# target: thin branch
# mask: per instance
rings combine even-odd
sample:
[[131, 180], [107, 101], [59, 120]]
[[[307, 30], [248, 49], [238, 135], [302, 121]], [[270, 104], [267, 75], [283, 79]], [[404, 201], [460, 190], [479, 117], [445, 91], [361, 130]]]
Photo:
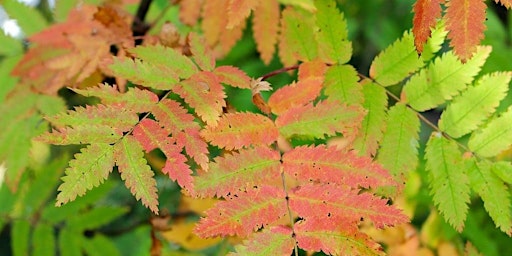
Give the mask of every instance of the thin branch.
[[282, 73], [287, 72], [291, 70], [295, 70], [298, 69], [299, 65], [293, 65], [295, 66], [286, 67], [273, 71], [262, 76], [262, 80], [265, 80], [271, 77]]

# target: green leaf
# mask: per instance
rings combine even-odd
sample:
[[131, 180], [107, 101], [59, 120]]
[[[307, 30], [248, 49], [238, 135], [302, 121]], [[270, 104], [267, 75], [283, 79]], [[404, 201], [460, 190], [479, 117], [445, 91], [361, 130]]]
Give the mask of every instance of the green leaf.
[[32, 245], [33, 249], [32, 256], [41, 256], [54, 255], [56, 250], [55, 251], [56, 240], [55, 242], [54, 231], [53, 226], [40, 222], [39, 222], [35, 228], [32, 239]]
[[424, 48], [422, 53], [421, 54], [422, 59], [426, 62], [430, 61], [441, 48], [445, 40], [446, 36], [448, 32], [445, 28], [444, 20], [442, 20], [435, 25], [437, 26], [433, 28], [431, 32], [431, 36], [426, 40], [428, 41], [424, 44]]
[[512, 165], [510, 162], [504, 161], [500, 161], [498, 162], [494, 162], [491, 169], [493, 173], [497, 175], [500, 179], [509, 184], [512, 184]]
[[84, 210], [94, 203], [103, 198], [108, 194], [114, 185], [113, 181], [105, 180], [107, 181], [94, 189], [88, 192], [85, 196], [76, 198], [74, 201], [69, 202], [64, 205], [60, 207], [56, 207], [52, 204], [48, 204], [43, 210], [41, 215], [43, 219], [49, 222], [53, 223], [57, 223], [61, 222], [66, 219], [70, 218], [76, 215], [80, 212]]
[[402, 180], [406, 177], [408, 172], [415, 170], [418, 163], [418, 144], [419, 134], [418, 136], [420, 125], [419, 120], [415, 112], [408, 108], [402, 103], [398, 103], [389, 109], [386, 127], [378, 154], [378, 160], [384, 167], [390, 171], [397, 180]]
[[134, 60], [130, 59], [121, 60], [115, 57], [114, 63], [109, 66], [114, 75], [128, 80], [134, 83], [160, 90], [171, 90], [179, 81], [179, 76], [176, 71], [169, 67], [159, 66], [150, 62], [144, 62], [139, 59]]
[[126, 186], [136, 198], [137, 200], [141, 200], [144, 205], [149, 208], [155, 213], [158, 213], [158, 198], [156, 185], [156, 181], [154, 178], [154, 173], [148, 165], [144, 157], [142, 146], [131, 136], [126, 136], [118, 143], [114, 144], [114, 156], [116, 164], [119, 168], [119, 172], [121, 175], [122, 180], [124, 180]]
[[16, 19], [18, 24], [21, 28], [23, 32], [27, 37], [41, 31], [49, 25], [47, 20], [44, 17], [41, 12], [36, 9], [26, 5], [18, 1], [14, 0], [4, 0], [1, 4], [11, 19]]
[[512, 106], [507, 111], [500, 116], [488, 122], [486, 126], [482, 129], [477, 132], [473, 133], [468, 142], [469, 148], [474, 152], [483, 157], [492, 157], [498, 155], [502, 151], [507, 149], [512, 143], [512, 126], [509, 124], [512, 124]]
[[304, 9], [312, 12], [316, 10], [313, 0], [279, 0], [277, 1], [285, 5], [291, 5], [300, 7]]
[[2, 124], [2, 131], [0, 134], [0, 162], [5, 162], [6, 167], [5, 182], [14, 192], [17, 188], [17, 185], [30, 160], [30, 155], [31, 141], [33, 137], [43, 132], [47, 128], [41, 124], [41, 117], [35, 111], [35, 105], [39, 96], [30, 92], [20, 89], [12, 92], [8, 100], [2, 104], [2, 108], [0, 108], [0, 124]]
[[121, 255], [114, 243], [105, 236], [101, 234], [96, 233], [93, 238], [89, 239], [83, 239], [82, 244], [83, 248], [87, 255], [94, 256], [104, 256], [102, 255], [116, 256]]
[[496, 110], [501, 100], [505, 97], [508, 90], [508, 85], [511, 79], [512, 73], [498, 72], [484, 76], [476, 82], [476, 85], [470, 87], [464, 92], [460, 96], [456, 97], [443, 113], [439, 121], [439, 128], [454, 138], [458, 138], [474, 130], [488, 117]]
[[120, 93], [116, 87], [113, 87], [106, 84], [103, 84], [97, 87], [91, 87], [85, 90], [79, 89], [71, 89], [75, 92], [84, 96], [89, 97], [96, 97], [100, 98], [103, 104], [119, 105], [131, 110], [139, 113], [144, 112], [148, 112], [157, 104], [159, 100], [157, 95], [148, 90], [143, 90], [136, 88], [129, 88], [126, 93]]
[[311, 104], [290, 108], [289, 110], [278, 117], [275, 122], [280, 132], [284, 137], [289, 138], [293, 136], [302, 136], [316, 138], [324, 138], [326, 135], [331, 136], [336, 134], [336, 132], [340, 132], [347, 137], [355, 136], [362, 120], [364, 117], [364, 111], [361, 107], [353, 106], [347, 106], [338, 102], [326, 101], [321, 101], [314, 106]]
[[15, 220], [12, 224], [11, 239], [11, 243], [12, 251], [14, 256], [28, 255], [29, 251], [30, 228], [30, 224], [27, 220], [23, 220]]
[[82, 107], [75, 107], [75, 110], [70, 110], [65, 113], [61, 113], [51, 117], [47, 117], [46, 119], [51, 122], [54, 127], [62, 127], [69, 126], [74, 127], [81, 126], [102, 125], [116, 128], [121, 131], [128, 131], [136, 125], [139, 120], [138, 115], [131, 110], [118, 106], [107, 106], [99, 104], [98, 105]]
[[86, 191], [98, 186], [107, 178], [114, 165], [114, 147], [108, 144], [94, 144], [82, 149], [80, 153], [75, 155], [75, 158], [69, 162], [69, 167], [66, 171], [66, 176], [62, 177], [63, 182], [57, 190], [61, 192], [57, 196], [56, 206], [59, 206], [73, 200], [78, 196], [83, 196], [86, 192]]
[[368, 111], [364, 118], [358, 135], [354, 143], [353, 147], [358, 151], [360, 155], [374, 156], [376, 153], [379, 146], [378, 143], [383, 137], [383, 131], [385, 128], [386, 115], [387, 103], [388, 105], [386, 92], [384, 88], [373, 83], [367, 83], [362, 86], [362, 88], [364, 99], [363, 107]]
[[137, 58], [142, 60], [144, 64], [145, 63], [149, 63], [163, 69], [170, 69], [173, 74], [177, 74], [179, 78], [185, 79], [189, 77], [198, 72], [198, 68], [190, 59], [179, 52], [177, 50], [160, 45], [149, 45], [147, 46], [138, 46], [135, 48], [129, 50], [129, 52], [134, 54]]
[[464, 171], [464, 167], [462, 161], [461, 154], [455, 142], [445, 138], [439, 133], [433, 133], [428, 142], [426, 148], [426, 168], [430, 175], [430, 187], [434, 202], [446, 221], [460, 233], [464, 226], [464, 222], [466, 218], [470, 199], [469, 195], [470, 191], [469, 182], [467, 175]]
[[255, 234], [252, 238], [247, 240], [243, 244], [235, 245], [236, 253], [230, 253], [229, 256], [256, 256], [279, 255], [287, 255], [292, 253], [294, 246], [295, 242], [292, 236], [292, 230], [288, 227], [281, 226], [277, 226], [269, 229], [266, 229], [259, 233]]
[[73, 229], [67, 226], [62, 229], [61, 230], [58, 236], [58, 243], [60, 251], [60, 255], [71, 256], [82, 256], [81, 247], [82, 234], [80, 232]]
[[487, 161], [477, 162], [474, 157], [466, 161], [466, 167], [472, 189], [482, 198], [485, 208], [497, 226], [505, 233], [510, 234], [512, 230], [512, 216], [510, 210], [511, 203], [510, 200], [510, 194], [507, 188], [499, 177], [491, 171], [493, 163]]
[[53, 132], [43, 134], [36, 139], [40, 140], [40, 141], [56, 145], [82, 144], [99, 143], [108, 143], [106, 144], [114, 143], [120, 139], [123, 136], [121, 131], [115, 129], [114, 127], [105, 125], [85, 125], [83, 126], [77, 126], [73, 128], [69, 127], [63, 128], [58, 129], [60, 130], [53, 130]]
[[317, 50], [318, 48], [317, 41], [312, 39], [315, 37], [313, 28], [315, 27], [312, 15], [298, 9], [287, 7], [282, 13], [281, 25], [282, 23], [280, 51], [287, 52], [285, 55], [292, 55], [296, 60], [305, 61], [312, 61], [318, 56]]
[[342, 103], [346, 103], [348, 105], [360, 105], [364, 100], [361, 86], [358, 82], [359, 79], [358, 74], [354, 67], [350, 65], [337, 65], [329, 67], [325, 75], [324, 86], [325, 87], [324, 92], [329, 98], [331, 100], [337, 100]]
[[29, 217], [38, 212], [44, 205], [47, 201], [53, 195], [56, 186], [67, 164], [69, 158], [64, 155], [60, 157], [55, 159], [48, 164], [41, 167], [32, 183], [28, 186], [28, 190], [23, 198], [22, 205], [24, 209], [24, 216]]
[[473, 81], [473, 79], [480, 71], [491, 51], [491, 47], [485, 46], [479, 46], [474, 56], [463, 65], [451, 51], [446, 53], [442, 56], [431, 63], [426, 69], [422, 69], [419, 73], [413, 76], [404, 86], [402, 93], [402, 100], [406, 102], [416, 110], [423, 111], [434, 108], [455, 96], [469, 84]]
[[190, 49], [193, 55], [193, 58], [196, 64], [204, 71], [212, 71], [215, 67], [215, 59], [212, 54], [205, 41], [204, 38], [200, 37], [195, 33], [190, 33], [189, 36]]
[[21, 55], [23, 52], [23, 46], [21, 40], [12, 37], [7, 35], [2, 32], [0, 32], [0, 45], [2, 45], [2, 47], [0, 47], [0, 55], [8, 56]]
[[423, 63], [417, 54], [412, 33], [406, 31], [402, 37], [396, 41], [377, 56], [373, 61], [370, 68], [370, 76], [377, 81], [378, 84], [385, 86], [393, 85], [405, 79], [409, 75], [423, 66]]
[[7, 95], [14, 87], [18, 81], [18, 78], [11, 76], [11, 72], [21, 58], [21, 56], [14, 56], [12, 57], [7, 57], [3, 58], [0, 62], [0, 103], [4, 102], [5, 99]]
[[332, 0], [327, 1], [325, 0], [316, 0], [315, 5], [317, 9], [316, 16], [316, 23], [319, 28], [316, 34], [316, 41], [317, 39], [319, 49], [318, 54], [321, 59], [326, 62], [343, 64], [349, 61], [352, 54], [352, 44], [347, 40], [348, 34], [346, 21], [342, 13], [340, 13], [336, 5], [336, 2]]
[[89, 211], [73, 216], [68, 219], [67, 225], [71, 226], [75, 230], [79, 231], [88, 230], [92, 230], [97, 229], [110, 222], [118, 218], [124, 214], [128, 211], [128, 209], [119, 207], [103, 206], [96, 206]]

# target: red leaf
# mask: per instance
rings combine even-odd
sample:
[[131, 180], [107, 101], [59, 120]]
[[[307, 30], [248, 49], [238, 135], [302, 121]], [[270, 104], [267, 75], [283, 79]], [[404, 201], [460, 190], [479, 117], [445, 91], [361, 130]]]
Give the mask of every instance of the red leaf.
[[221, 235], [225, 236], [229, 235], [246, 236], [263, 226], [268, 224], [278, 219], [287, 213], [286, 196], [282, 188], [266, 186], [260, 188], [250, 189], [243, 193], [238, 194], [238, 197], [234, 197], [218, 203], [206, 212], [207, 217], [200, 220], [196, 227], [197, 234], [202, 237], [209, 237]]
[[174, 144], [173, 138], [167, 136], [170, 133], [163, 129], [160, 124], [153, 120], [146, 118], [139, 122], [134, 128], [132, 134], [142, 146], [146, 152], [149, 152], [156, 148], [163, 148], [167, 144]]
[[143, 147], [148, 152], [158, 147], [163, 152], [167, 159], [162, 172], [168, 175], [172, 180], [177, 181], [180, 186], [189, 191], [192, 191], [193, 185], [192, 172], [186, 162], [187, 160], [185, 156], [181, 154], [183, 145], [176, 145], [174, 138], [168, 136], [168, 132], [160, 126], [160, 124], [153, 120], [149, 119], [144, 119], [136, 126], [135, 126], [132, 134]]
[[182, 147], [172, 144], [168, 144], [162, 150], [167, 158], [165, 165], [162, 170], [163, 173], [168, 175], [171, 179], [177, 182], [181, 187], [190, 192], [193, 192], [193, 172], [190, 168], [186, 163], [187, 160], [185, 156], [181, 154]]
[[[387, 205], [387, 200], [381, 199], [371, 194], [367, 193], [359, 194], [359, 190], [354, 190], [346, 187], [333, 184], [309, 184], [296, 188], [289, 193], [289, 205], [292, 210], [305, 219], [318, 219], [336, 225], [340, 223], [358, 223], [363, 218], [371, 220], [377, 228], [381, 228], [407, 222], [408, 218], [399, 210], [391, 206]], [[331, 221], [325, 221], [326, 218]]]
[[208, 154], [209, 153], [207, 144], [201, 137], [198, 130], [191, 128], [193, 129], [186, 129], [185, 131], [177, 133], [174, 137], [176, 138], [178, 145], [184, 145], [186, 153], [194, 159], [196, 163], [200, 165], [202, 169], [206, 171], [209, 169], [208, 165], [209, 161]]
[[200, 176], [195, 179], [195, 187], [196, 193], [200, 196], [214, 196], [223, 197], [229, 194], [233, 195], [245, 190], [246, 188], [264, 183], [268, 184], [278, 180], [280, 167], [281, 165], [279, 152], [270, 149], [266, 147], [258, 147], [256, 148], [242, 150], [238, 153], [215, 158], [215, 162], [210, 164], [210, 170], [206, 173]]
[[415, 37], [415, 45], [418, 52], [421, 53], [423, 50], [424, 43], [426, 42], [431, 33], [431, 28], [435, 26], [437, 19], [441, 17], [441, 4], [445, 0], [417, 0], [413, 7], [414, 16], [413, 21], [413, 27], [412, 31]]
[[252, 145], [267, 145], [276, 141], [279, 134], [272, 120], [265, 116], [259, 114], [238, 112], [236, 113], [229, 113], [222, 116], [217, 126], [213, 127], [209, 126], [200, 133], [203, 137], [214, 145], [230, 150], [234, 149], [238, 149]]
[[283, 168], [285, 172], [303, 181], [308, 181], [311, 179], [325, 183], [332, 182], [342, 185], [347, 185], [353, 188], [363, 187], [364, 188], [384, 186], [398, 186], [388, 171], [368, 157], [364, 156], [357, 156], [353, 151], [347, 152], [338, 150], [334, 147], [326, 147], [322, 146], [312, 147], [302, 146], [294, 149], [284, 154], [283, 159]]
[[251, 78], [246, 75], [243, 71], [235, 67], [231, 66], [220, 66], [222, 67], [218, 67], [212, 72], [219, 77], [221, 83], [227, 84], [233, 86], [233, 87], [249, 89], [251, 88]]
[[450, 0], [447, 4], [446, 14], [445, 14], [447, 30], [449, 31], [448, 38], [451, 40], [450, 45], [454, 50], [455, 54], [464, 62], [470, 58], [476, 50], [476, 46], [480, 43], [484, 36], [486, 12], [486, 5], [484, 0]]
[[378, 243], [372, 241], [366, 234], [359, 232], [355, 225], [334, 225], [330, 222], [323, 220], [309, 220], [297, 222], [294, 226], [297, 242], [299, 247], [305, 250], [312, 251], [322, 251], [329, 255], [385, 255]]

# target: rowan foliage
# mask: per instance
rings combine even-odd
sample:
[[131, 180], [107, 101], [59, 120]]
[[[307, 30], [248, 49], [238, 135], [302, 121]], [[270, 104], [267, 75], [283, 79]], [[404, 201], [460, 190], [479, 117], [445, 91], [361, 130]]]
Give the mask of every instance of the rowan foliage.
[[[504, 70], [492, 71], [485, 67], [494, 47], [479, 44], [484, 37], [486, 4], [480, 0], [415, 1], [411, 28], [373, 57], [365, 71], [350, 62], [359, 47], [351, 42], [349, 9], [333, 0], [277, 0], [261, 1], [221, 0], [161, 1], [154, 22], [145, 24], [144, 1], [139, 6], [130, 1], [107, 1], [101, 5], [60, 1], [53, 11], [57, 23], [51, 24], [40, 12], [11, 0], [0, 3], [11, 16], [30, 15], [31, 19], [20, 22], [29, 43], [25, 49], [20, 42], [0, 34], [0, 44], [9, 45], [9, 50], [0, 49], [0, 67], [12, 73], [0, 95], [0, 123], [6, 124], [0, 136], [0, 198], [6, 202], [0, 213], [0, 227], [9, 221], [14, 255], [30, 251], [37, 255], [94, 253], [96, 247], [116, 256], [124, 253], [107, 238], [108, 224], [129, 210], [104, 198], [119, 179], [127, 193], [145, 206], [137, 210], [148, 214], [141, 223], [150, 222], [151, 254], [163, 253], [162, 239], [174, 240], [189, 251], [215, 245], [218, 253], [234, 255], [298, 255], [300, 251], [319, 252], [329, 255], [382, 255], [404, 250], [381, 235], [392, 228], [419, 238], [415, 228], [421, 229], [422, 244], [403, 246], [415, 252], [445, 243], [461, 249], [467, 240], [466, 251], [487, 250], [475, 233], [478, 218], [490, 217], [501, 234], [512, 235], [510, 204], [512, 123], [509, 89], [512, 72]], [[229, 56], [240, 40], [254, 40], [258, 61], [276, 68], [267, 74], [252, 71]], [[274, 80], [288, 71], [294, 81]], [[48, 203], [53, 191], [57, 191], [55, 203]], [[510, 9], [509, 1], [496, 1]], [[435, 240], [435, 230], [445, 230]], [[61, 151], [70, 157], [55, 158]], [[176, 239], [182, 230], [187, 239]], [[423, 209], [431, 209], [431, 213], [417, 213]], [[165, 192], [174, 187], [172, 196]]]

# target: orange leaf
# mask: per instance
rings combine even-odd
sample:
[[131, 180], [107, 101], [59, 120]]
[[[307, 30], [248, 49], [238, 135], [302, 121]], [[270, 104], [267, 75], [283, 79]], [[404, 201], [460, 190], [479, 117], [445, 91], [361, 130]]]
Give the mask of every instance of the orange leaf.
[[266, 0], [259, 2], [261, 3], [255, 7], [253, 14], [253, 36], [256, 42], [257, 49], [261, 56], [260, 56], [264, 63], [268, 65], [272, 59], [275, 49], [275, 45], [277, 41], [279, 26], [280, 15], [279, 4], [276, 0]]
[[203, 0], [189, 0], [185, 1], [181, 1], [179, 7], [180, 5], [180, 13], [179, 11], [180, 20], [185, 24], [190, 26], [194, 26], [197, 22], [199, 19], [201, 12], [201, 7], [203, 3]]
[[221, 117], [218, 125], [214, 127], [208, 126], [201, 134], [205, 139], [209, 141], [214, 145], [231, 150], [234, 149], [238, 149], [252, 145], [267, 145], [276, 141], [278, 136], [278, 131], [273, 122], [267, 117], [259, 114], [238, 112], [236, 113], [228, 113]]
[[214, 74], [217, 75], [222, 83], [230, 85], [234, 87], [250, 89], [251, 85], [251, 78], [246, 75], [243, 71], [235, 67], [231, 66], [220, 66], [213, 71]]
[[413, 7], [413, 11], [415, 14], [413, 20], [413, 27], [412, 31], [415, 37], [415, 45], [418, 52], [421, 53], [423, 50], [423, 45], [427, 40], [431, 33], [431, 29], [436, 23], [437, 19], [441, 17], [441, 3], [445, 0], [417, 0]]
[[228, 0], [209, 0], [204, 3], [202, 15], [203, 19], [201, 26], [204, 35], [209, 46], [214, 46], [218, 41], [220, 37], [220, 33], [224, 30], [227, 24], [227, 20], [226, 11], [227, 13]]
[[512, 7], [512, 1], [510, 0], [495, 0], [496, 3], [500, 2], [498, 3], [500, 3], [508, 9], [511, 9]]
[[251, 11], [255, 9], [258, 5], [261, 2], [258, 0], [230, 0], [229, 2], [228, 11], [228, 15], [229, 21], [228, 19], [227, 29], [231, 29], [236, 26], [245, 21], [246, 18], [250, 15]]
[[484, 0], [452, 0], [447, 3], [446, 15], [445, 13], [447, 30], [449, 31], [448, 38], [451, 40], [450, 45], [454, 50], [455, 54], [464, 62], [471, 57], [476, 50], [476, 47], [484, 37], [485, 24], [484, 24], [486, 17], [485, 13], [486, 11], [486, 5]]

